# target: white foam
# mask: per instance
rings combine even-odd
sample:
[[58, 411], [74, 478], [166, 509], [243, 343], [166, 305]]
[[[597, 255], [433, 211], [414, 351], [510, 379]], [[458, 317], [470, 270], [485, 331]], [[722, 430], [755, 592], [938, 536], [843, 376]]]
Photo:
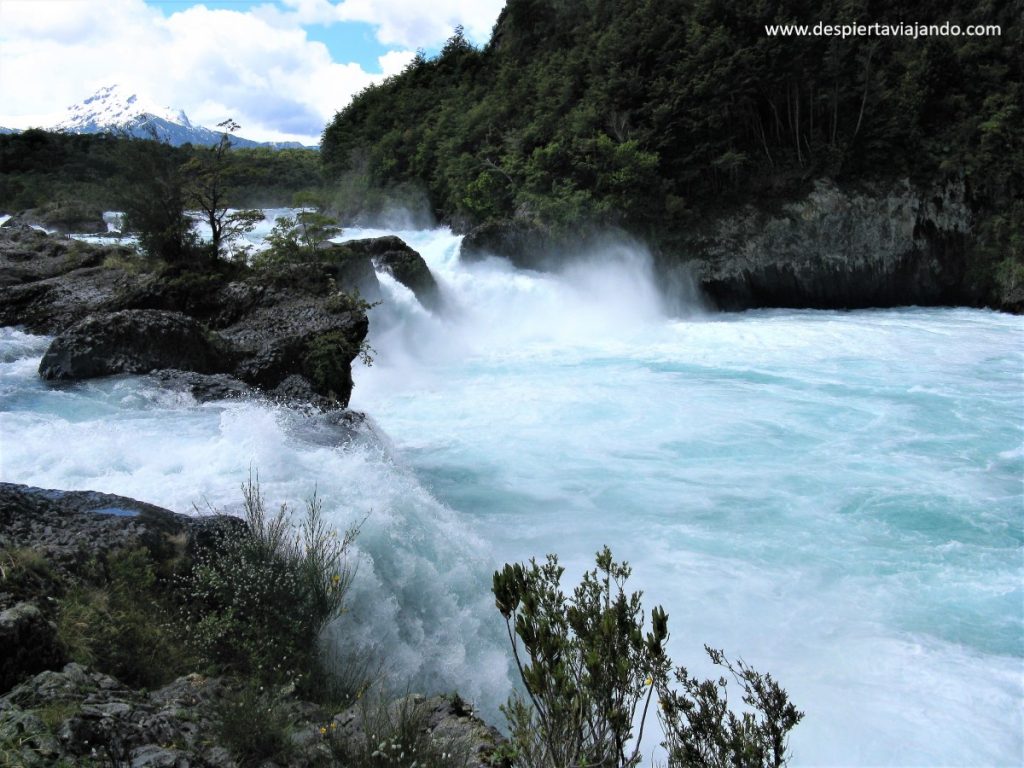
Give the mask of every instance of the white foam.
[[[635, 585], [669, 610], [673, 657], [699, 674], [715, 674], [702, 657], [705, 641], [776, 675], [808, 716], [791, 737], [795, 764], [1018, 764], [1022, 756], [1024, 605], [1020, 554], [1024, 429], [1021, 419], [1024, 326], [1020, 318], [974, 310], [903, 310], [855, 312], [765, 311], [680, 318], [650, 277], [644, 250], [618, 244], [555, 275], [521, 271], [499, 261], [462, 265], [458, 238], [444, 230], [398, 233], [425, 257], [445, 297], [445, 311], [430, 313], [388, 275], [380, 275], [386, 301], [371, 314], [372, 368], [357, 368], [353, 405], [371, 413], [381, 430], [349, 443], [329, 424], [263, 403], [198, 404], [131, 378], [52, 389], [35, 380], [34, 369], [43, 342], [7, 332], [11, 353], [0, 359], [1, 478], [40, 485], [108, 490], [182, 509], [208, 501], [237, 509], [249, 465], [258, 466], [267, 498], [299, 506], [315, 484], [339, 527], [370, 514], [358, 547], [365, 553], [341, 635], [386, 648], [397, 678], [408, 674], [436, 690], [454, 686], [494, 711], [511, 682], [499, 618], [488, 596], [490, 568], [557, 550], [567, 566], [566, 585], [572, 584], [604, 543], [633, 564]], [[389, 233], [348, 229], [345, 239]]]

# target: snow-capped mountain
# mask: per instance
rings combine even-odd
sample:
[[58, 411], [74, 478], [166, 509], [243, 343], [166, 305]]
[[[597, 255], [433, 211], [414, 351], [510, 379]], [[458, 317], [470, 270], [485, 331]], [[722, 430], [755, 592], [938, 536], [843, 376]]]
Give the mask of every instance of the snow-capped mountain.
[[[220, 140], [223, 133], [191, 123], [184, 111], [154, 104], [117, 85], [111, 85], [100, 89], [81, 103], [70, 106], [64, 119], [54, 126], [53, 130], [71, 133], [114, 133], [140, 138], [152, 138], [177, 146], [187, 143], [206, 146], [216, 145]], [[271, 146], [277, 148], [302, 147], [298, 142], [259, 142], [231, 135], [231, 145], [242, 147]]]

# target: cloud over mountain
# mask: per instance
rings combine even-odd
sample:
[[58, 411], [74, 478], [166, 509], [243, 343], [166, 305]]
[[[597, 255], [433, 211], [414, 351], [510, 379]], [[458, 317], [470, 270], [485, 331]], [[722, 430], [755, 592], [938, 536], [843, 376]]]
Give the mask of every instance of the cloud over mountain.
[[[195, 122], [211, 126], [230, 116], [241, 124], [246, 135], [261, 140], [294, 140], [315, 143], [325, 123], [361, 89], [401, 69], [418, 46], [431, 47], [444, 39], [461, 19], [470, 31], [489, 29], [500, 8], [500, 0], [481, 3], [447, 0], [427, 4], [390, 0], [331, 3], [326, 0], [291, 0], [239, 10], [192, 5], [167, 15], [141, 0], [107, 0], [101, 3], [76, 0], [3, 0], [0, 24], [0, 88], [5, 100], [0, 123], [17, 127], [49, 125], [59, 119], [62, 107], [113, 81], [136, 93], [151, 94], [167, 103], [183, 106]], [[380, 72], [369, 71], [359, 64], [334, 60], [326, 44], [310, 39], [304, 25], [328, 25], [358, 20], [373, 25], [381, 42], [397, 47], [379, 58]]]

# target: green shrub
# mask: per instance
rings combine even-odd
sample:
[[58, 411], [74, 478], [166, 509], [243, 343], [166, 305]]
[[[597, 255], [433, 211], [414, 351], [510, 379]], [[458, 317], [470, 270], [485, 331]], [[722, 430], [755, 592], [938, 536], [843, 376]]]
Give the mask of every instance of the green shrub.
[[329, 331], [313, 338], [307, 345], [302, 365], [302, 370], [317, 392], [336, 396], [338, 389], [350, 389], [352, 384], [351, 375], [351, 362], [357, 357], [367, 366], [373, 365], [372, 349], [365, 339], [357, 345], [353, 344], [343, 331]]
[[338, 736], [330, 724], [321, 729], [339, 764], [354, 768], [390, 768], [394, 766], [415, 766], [419, 768], [455, 768], [467, 765], [470, 757], [468, 747], [452, 736], [433, 733], [428, 720], [429, 709], [421, 698], [411, 695], [392, 702], [379, 698], [363, 698], [360, 711], [358, 732]]
[[743, 689], [742, 701], [752, 710], [738, 716], [729, 710], [726, 678], [702, 681], [689, 676], [685, 668], [679, 667], [674, 674], [682, 691], [669, 690], [660, 679], [661, 719], [665, 734], [670, 766], [739, 766], [743, 768], [779, 768], [787, 763], [786, 737], [789, 731], [799, 723], [803, 716], [788, 699], [787, 694], [770, 675], [756, 672], [741, 661], [733, 663], [721, 651], [704, 646], [713, 663], [725, 669]]
[[269, 693], [249, 682], [227, 696], [219, 703], [215, 713], [215, 723], [220, 743], [224, 745], [239, 762], [240, 766], [258, 766], [269, 760], [275, 763], [287, 764], [295, 749], [289, 736], [293, 723], [286, 708]]
[[[631, 572], [627, 564], [614, 562], [607, 547], [597, 555], [597, 569], [586, 573], [570, 599], [561, 591], [560, 580], [564, 570], [552, 554], [542, 566], [532, 559], [529, 568], [511, 564], [493, 575], [496, 604], [505, 619], [514, 654], [531, 706], [514, 696], [504, 708], [519, 764], [542, 766], [592, 765], [632, 765], [639, 761], [640, 738], [653, 691], [651, 683], [665, 665], [663, 643], [667, 636], [664, 614], [657, 608], [652, 616], [655, 626], [645, 639], [642, 633], [644, 620], [639, 593], [627, 595], [623, 587]], [[634, 743], [632, 739], [633, 721], [642, 702], [640, 733]]]
[[[684, 667], [674, 671], [680, 691], [670, 685], [671, 663], [664, 650], [668, 638], [667, 615], [659, 606], [651, 612], [651, 631], [643, 635], [644, 616], [639, 593], [626, 594], [625, 585], [632, 571], [626, 563], [616, 563], [607, 547], [597, 554], [595, 569], [586, 573], [570, 598], [563, 593], [559, 584], [564, 570], [552, 554], [545, 564], [509, 565], [494, 574], [493, 590], [497, 608], [504, 617], [513, 653], [528, 699], [513, 695], [504, 708], [511, 734], [507, 757], [514, 765], [559, 768], [569, 765], [633, 766], [640, 762], [639, 749], [653, 694], [658, 693], [669, 766], [729, 766], [733, 768], [779, 767], [786, 763], [786, 735], [803, 717], [770, 675], [762, 675], [740, 662], [733, 664], [719, 651], [707, 649], [714, 663], [724, 667], [744, 689], [743, 702], [753, 711], [737, 716], [728, 709], [725, 679], [703, 682], [689, 676]], [[633, 740], [633, 724], [639, 722], [639, 732]]]
[[43, 593], [52, 595], [58, 593], [59, 587], [56, 577], [49, 563], [41, 553], [27, 548], [0, 548], [0, 590], [10, 594], [16, 601]]
[[253, 263], [255, 267], [264, 267], [276, 264], [317, 260], [319, 246], [339, 234], [342, 230], [333, 219], [318, 211], [301, 211], [293, 217], [283, 216], [278, 218], [266, 239], [268, 247], [254, 256]]
[[255, 677], [269, 684], [307, 683], [316, 662], [318, 636], [327, 622], [339, 615], [352, 575], [347, 563], [347, 553], [359, 529], [353, 526], [341, 537], [327, 527], [322, 514], [322, 504], [315, 494], [307, 503], [306, 515], [297, 533], [292, 530], [287, 506], [283, 505], [273, 515], [267, 512], [257, 481], [251, 479], [243, 488], [247, 535], [231, 539], [223, 534], [217, 544], [199, 555], [184, 585], [184, 616], [191, 644], [203, 659], [215, 667]]
[[80, 580], [70, 585], [61, 603], [58, 618], [58, 637], [71, 659], [109, 674], [130, 685], [141, 687], [156, 687], [187, 671], [193, 662], [187, 651], [181, 631], [174, 622], [174, 612], [166, 592], [158, 586], [155, 566], [147, 550], [139, 548], [116, 551], [87, 564]]

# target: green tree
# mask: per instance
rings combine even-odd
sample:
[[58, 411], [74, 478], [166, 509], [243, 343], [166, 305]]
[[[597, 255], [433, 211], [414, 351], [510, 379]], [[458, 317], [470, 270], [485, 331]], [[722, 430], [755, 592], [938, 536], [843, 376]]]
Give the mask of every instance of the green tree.
[[266, 240], [268, 247], [256, 256], [255, 264], [259, 265], [316, 260], [319, 247], [342, 231], [333, 219], [320, 211], [306, 210], [297, 213], [294, 217], [288, 216], [278, 217]]
[[[623, 588], [631, 572], [627, 564], [614, 562], [607, 547], [597, 554], [597, 568], [585, 574], [570, 599], [561, 591], [560, 582], [564, 570], [552, 554], [543, 565], [532, 559], [529, 566], [509, 565], [494, 574], [493, 589], [497, 606], [505, 621], [517, 666], [529, 699], [529, 705], [517, 696], [510, 699], [504, 710], [509, 721], [517, 764], [539, 766], [629, 766], [639, 762], [639, 746], [653, 691], [654, 678], [667, 668], [663, 644], [667, 636], [667, 618], [660, 608], [652, 612], [652, 630], [645, 638], [642, 632], [644, 620], [639, 593], [627, 594]], [[640, 732], [635, 741], [631, 738], [634, 719], [641, 705]]]
[[177, 153], [155, 141], [141, 140], [126, 140], [120, 146], [120, 161], [124, 170], [124, 179], [120, 185], [119, 205], [124, 212], [126, 229], [136, 232], [143, 250], [152, 257], [163, 259], [169, 263], [182, 263], [198, 260], [200, 252], [200, 245], [185, 210], [187, 196], [185, 180]]
[[187, 181], [187, 192], [190, 203], [198, 207], [203, 220], [211, 230], [210, 257], [215, 259], [225, 254], [233, 240], [252, 230], [263, 217], [260, 212], [251, 210], [231, 211], [228, 207], [230, 188], [230, 167], [229, 155], [232, 146], [231, 135], [241, 127], [234, 120], [228, 119], [217, 125], [223, 129], [220, 140], [213, 147], [197, 149], [194, 155], [184, 164], [183, 173]]
[[[646, 635], [640, 593], [626, 593], [625, 584], [632, 572], [627, 563], [615, 563], [607, 546], [597, 553], [595, 569], [587, 572], [570, 597], [559, 586], [564, 570], [552, 554], [544, 564], [508, 564], [493, 576], [493, 591], [497, 608], [505, 621], [514, 659], [528, 698], [513, 696], [504, 707], [511, 734], [510, 757], [514, 765], [547, 768], [571, 766], [634, 766], [640, 762], [639, 749], [653, 696], [657, 693], [670, 768], [779, 768], [787, 763], [786, 738], [803, 717], [770, 675], [762, 675], [741, 662], [731, 663], [720, 650], [707, 649], [713, 663], [727, 670], [743, 690], [743, 701], [750, 710], [738, 716], [729, 709], [725, 679], [699, 681], [680, 666], [674, 673], [665, 649], [668, 638], [668, 616], [660, 606], [653, 609]], [[633, 739], [634, 723], [640, 728]]]

